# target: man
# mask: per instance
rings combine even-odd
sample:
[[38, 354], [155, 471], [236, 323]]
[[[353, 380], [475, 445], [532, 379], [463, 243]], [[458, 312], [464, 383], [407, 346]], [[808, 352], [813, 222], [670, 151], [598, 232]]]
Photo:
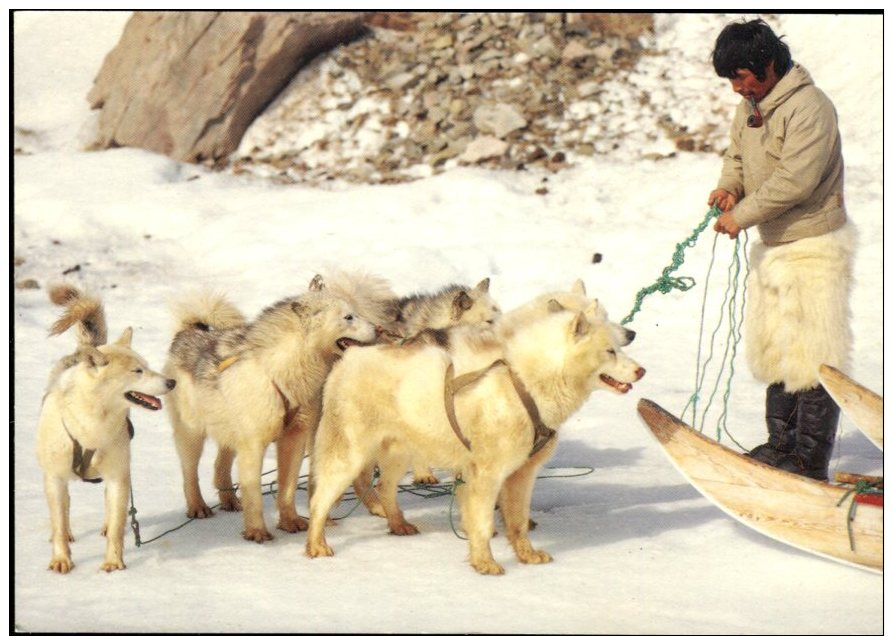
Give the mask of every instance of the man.
[[844, 170], [836, 111], [828, 97], [816, 87], [806, 69], [793, 62], [788, 47], [762, 19], [728, 24], [717, 38], [712, 59], [717, 74], [730, 80], [732, 89], [744, 98], [735, 111], [718, 187], [707, 198], [722, 211], [713, 228], [735, 239], [741, 230], [756, 226], [761, 240], [752, 249], [745, 322], [747, 360], [755, 377], [769, 385], [766, 394], [766, 421], [770, 440], [747, 453], [761, 462], [816, 479], [826, 480], [840, 409], [818, 381], [818, 368], [822, 363], [845, 368], [851, 344], [848, 303], [856, 233], [847, 219], [843, 198]]

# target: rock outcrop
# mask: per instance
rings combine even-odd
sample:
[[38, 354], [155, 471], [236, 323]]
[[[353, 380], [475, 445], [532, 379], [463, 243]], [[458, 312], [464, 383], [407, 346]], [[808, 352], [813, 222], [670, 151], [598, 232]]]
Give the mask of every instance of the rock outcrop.
[[94, 109], [101, 109], [95, 148], [130, 146], [148, 149], [188, 162], [216, 161], [235, 151], [246, 129], [307, 62], [321, 53], [365, 33], [364, 13], [302, 12], [221, 12], [194, 11], [140, 12], [133, 14], [117, 46], [108, 55], [87, 98]]

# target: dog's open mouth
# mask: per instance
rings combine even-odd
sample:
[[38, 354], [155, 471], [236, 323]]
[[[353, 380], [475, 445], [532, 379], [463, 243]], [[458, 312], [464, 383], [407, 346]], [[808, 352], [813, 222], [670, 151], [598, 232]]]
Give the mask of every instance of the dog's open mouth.
[[156, 411], [162, 409], [162, 403], [160, 399], [156, 397], [135, 391], [130, 391], [125, 394], [126, 399], [146, 409]]
[[599, 377], [601, 381], [609, 386], [617, 392], [625, 394], [633, 388], [632, 384], [619, 381], [612, 377], [606, 374], [601, 374]]
[[336, 341], [336, 346], [342, 351], [355, 346], [364, 346], [368, 344], [348, 337], [342, 337]]

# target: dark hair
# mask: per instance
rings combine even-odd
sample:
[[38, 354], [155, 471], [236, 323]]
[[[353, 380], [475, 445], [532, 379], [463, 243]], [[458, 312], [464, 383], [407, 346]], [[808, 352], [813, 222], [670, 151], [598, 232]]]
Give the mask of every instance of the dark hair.
[[765, 79], [767, 65], [773, 62], [776, 75], [781, 78], [791, 66], [791, 55], [787, 44], [782, 41], [762, 19], [730, 23], [721, 32], [717, 38], [712, 55], [713, 66], [718, 76], [726, 78], [735, 78], [737, 69], [749, 69], [760, 82]]

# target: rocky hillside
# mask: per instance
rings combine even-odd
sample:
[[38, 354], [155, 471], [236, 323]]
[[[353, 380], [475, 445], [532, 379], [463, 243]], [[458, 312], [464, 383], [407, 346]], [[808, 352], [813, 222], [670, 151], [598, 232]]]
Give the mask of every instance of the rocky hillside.
[[421, 178], [464, 164], [516, 170], [537, 167], [557, 171], [583, 158], [600, 155], [658, 159], [679, 152], [718, 152], [724, 147], [729, 103], [706, 62], [717, 28], [683, 35], [705, 38], [703, 59], [683, 61], [672, 47], [672, 17], [637, 14], [503, 13], [405, 13], [374, 16], [368, 36], [322, 55], [301, 72], [248, 131], [226, 167], [237, 173], [249, 173], [283, 182], [320, 184], [333, 179], [367, 183], [393, 183]]

